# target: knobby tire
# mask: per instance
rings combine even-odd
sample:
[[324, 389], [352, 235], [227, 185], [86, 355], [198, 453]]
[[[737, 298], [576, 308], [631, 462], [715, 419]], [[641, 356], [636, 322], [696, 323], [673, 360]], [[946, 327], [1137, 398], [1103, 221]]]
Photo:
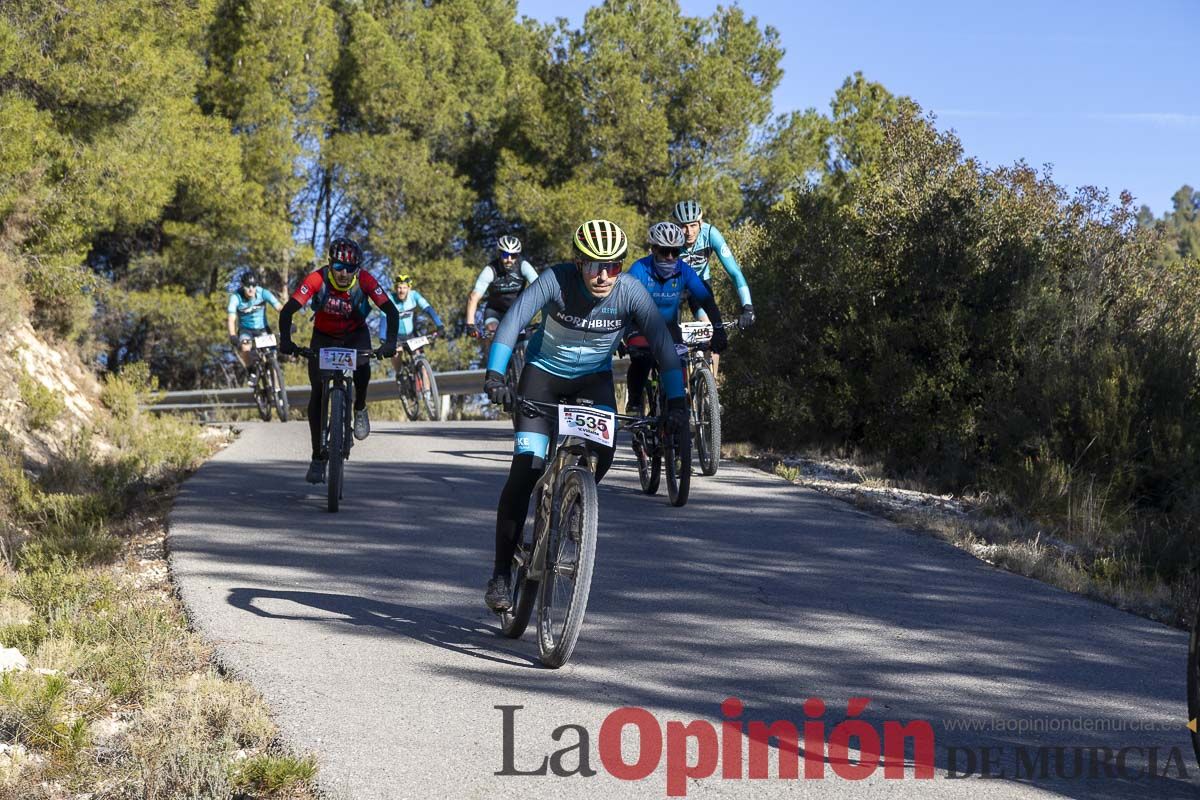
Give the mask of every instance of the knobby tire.
[[722, 435], [718, 389], [715, 378], [707, 367], [700, 367], [692, 375], [692, 400], [696, 425], [695, 448], [703, 476], [711, 476], [717, 473], [719, 465]]
[[328, 459], [327, 504], [329, 512], [337, 512], [341, 500], [345, 451], [346, 421], [346, 392], [337, 388], [331, 388], [329, 402], [328, 433]]
[[545, 570], [538, 598], [538, 631], [539, 651], [542, 664], [557, 669], [567, 662], [577, 642], [586, 609], [595, 556], [598, 519], [598, 498], [593, 474], [584, 467], [568, 467], [560, 474], [554, 500], [557, 505], [557, 530], [551, 531]]

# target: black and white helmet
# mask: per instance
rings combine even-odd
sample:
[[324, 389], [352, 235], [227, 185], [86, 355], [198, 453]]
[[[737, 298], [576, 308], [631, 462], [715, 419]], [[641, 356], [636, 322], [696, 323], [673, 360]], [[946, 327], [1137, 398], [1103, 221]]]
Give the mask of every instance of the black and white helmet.
[[672, 215], [675, 221], [681, 225], [700, 221], [703, 211], [700, 203], [695, 200], [684, 200], [675, 204]]
[[522, 246], [521, 242], [516, 236], [510, 235], [504, 235], [499, 238], [497, 242], [497, 248], [499, 252], [514, 254], [519, 254], [522, 250]]
[[682, 248], [685, 244], [685, 236], [683, 230], [675, 223], [669, 221], [657, 222], [648, 229], [648, 242], [653, 246], [671, 248]]

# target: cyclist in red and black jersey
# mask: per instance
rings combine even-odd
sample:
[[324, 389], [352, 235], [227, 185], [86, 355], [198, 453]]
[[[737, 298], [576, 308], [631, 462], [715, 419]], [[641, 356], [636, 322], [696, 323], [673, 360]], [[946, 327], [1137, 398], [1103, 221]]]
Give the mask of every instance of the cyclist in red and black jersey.
[[[310, 302], [314, 313], [314, 330], [309, 347], [314, 350], [324, 347], [353, 348], [362, 351], [371, 350], [371, 337], [366, 322], [372, 301], [386, 316], [388, 337], [376, 351], [380, 357], [389, 358], [396, 354], [396, 332], [399, 327], [399, 312], [374, 277], [362, 269], [363, 253], [358, 243], [346, 238], [336, 238], [329, 244], [329, 265], [307, 275], [280, 312], [280, 352], [287, 354], [296, 353], [297, 347], [291, 339], [292, 317], [297, 310]], [[312, 447], [312, 458], [306, 478], [311, 483], [324, 482], [326, 455], [320, 450], [324, 407], [324, 385], [316, 359], [308, 361], [308, 374], [311, 386], [308, 415]], [[370, 363], [364, 363], [355, 370], [354, 435], [357, 440], [365, 439], [370, 431], [366, 402], [370, 373]]]

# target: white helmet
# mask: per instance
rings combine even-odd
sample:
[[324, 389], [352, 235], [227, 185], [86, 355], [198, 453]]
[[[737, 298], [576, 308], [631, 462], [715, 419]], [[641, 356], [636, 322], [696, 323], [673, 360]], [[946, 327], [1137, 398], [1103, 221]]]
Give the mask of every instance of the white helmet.
[[503, 252], [515, 254], [521, 253], [522, 249], [522, 245], [520, 241], [517, 237], [510, 235], [504, 235], [499, 238], [497, 242], [497, 249]]
[[674, 223], [669, 221], [657, 222], [649, 228], [648, 235], [649, 243], [653, 246], [672, 248], [683, 248], [685, 244], [685, 235], [682, 229]]
[[686, 200], [676, 203], [673, 209], [672, 215], [675, 221], [682, 225], [699, 221], [701, 218], [703, 210], [699, 202], [695, 200]]

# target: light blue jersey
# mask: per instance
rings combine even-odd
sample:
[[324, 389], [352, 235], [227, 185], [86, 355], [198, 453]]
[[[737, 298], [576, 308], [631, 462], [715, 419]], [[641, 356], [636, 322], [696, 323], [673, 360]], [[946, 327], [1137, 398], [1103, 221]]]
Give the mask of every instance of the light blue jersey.
[[698, 273], [702, 280], [711, 283], [711, 274], [709, 264], [710, 258], [714, 253], [735, 285], [741, 304], [750, 305], [752, 301], [750, 291], [741, 269], [721, 233], [709, 223], [702, 223], [699, 234], [691, 247], [684, 247], [680, 257]]
[[258, 286], [250, 299], [246, 299], [240, 290], [230, 294], [227, 309], [228, 313], [238, 315], [239, 331], [260, 331], [267, 328], [265, 308], [268, 303], [274, 307], [280, 305], [280, 301], [269, 290]]
[[[436, 327], [443, 327], [442, 322], [429, 302], [416, 290], [410, 289], [406, 300], [400, 301], [393, 291], [387, 292], [387, 296], [393, 303], [399, 312], [398, 337], [402, 339], [412, 336], [414, 331], [414, 318], [418, 309], [428, 314]], [[387, 340], [386, 318], [380, 318], [379, 332], [381, 340]]]

